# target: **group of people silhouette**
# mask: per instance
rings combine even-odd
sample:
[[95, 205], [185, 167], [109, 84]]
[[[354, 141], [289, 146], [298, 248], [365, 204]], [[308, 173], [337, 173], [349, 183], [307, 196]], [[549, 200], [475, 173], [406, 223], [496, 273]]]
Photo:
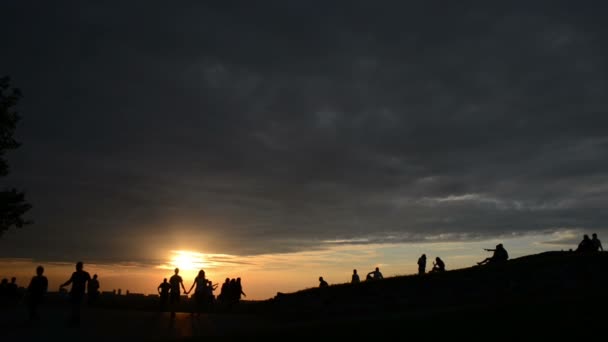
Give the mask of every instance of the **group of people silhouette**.
[[584, 234], [583, 239], [579, 244], [576, 250], [577, 252], [584, 253], [596, 252], [603, 251], [603, 248], [601, 242], [598, 238], [596, 233], [594, 233], [593, 232], [591, 240], [587, 234]]
[[6, 301], [13, 301], [19, 298], [19, 293], [18, 286], [16, 282], [16, 277], [12, 277], [10, 283], [7, 278], [3, 278], [0, 283], [0, 298], [1, 298]]
[[[434, 263], [433, 261], [433, 266], [429, 272], [429, 273], [444, 272], [445, 270], [445, 264], [443, 260], [439, 257], [436, 257]], [[422, 275], [426, 273], [426, 267], [427, 259], [426, 254], [422, 254], [419, 258], [417, 262], [418, 268], [418, 275]]]
[[[483, 249], [485, 250], [494, 252], [493, 256], [485, 259], [483, 261], [476, 263], [479, 265], [484, 265], [490, 263], [495, 263], [508, 260], [508, 253], [502, 244], [497, 244], [495, 249]], [[445, 272], [445, 262], [440, 257], [436, 257], [432, 267], [429, 272], [430, 273]], [[427, 259], [426, 254], [422, 254], [417, 260], [418, 270], [418, 274], [422, 275], [426, 273]], [[374, 280], [383, 279], [382, 274], [377, 266], [374, 271], [369, 272], [366, 277], [366, 280]], [[360, 279], [356, 269], [354, 269], [351, 278], [351, 283], [359, 283]], [[329, 285], [322, 277], [318, 277], [320, 282], [319, 287], [325, 287]]]
[[176, 309], [181, 297], [181, 289], [186, 296], [194, 290], [194, 307], [191, 314], [199, 315], [203, 312], [211, 310], [216, 303], [225, 305], [229, 307], [237, 303], [241, 300], [241, 296], [247, 296], [243, 291], [240, 277], [236, 278], [226, 278], [217, 297], [213, 293], [217, 288], [219, 284], [214, 284], [211, 280], [206, 278], [205, 270], [200, 270], [198, 274], [195, 278], [189, 290], [186, 290], [182, 278], [179, 274], [179, 268], [175, 268], [174, 275], [170, 277], [168, 282], [166, 277], [157, 288], [160, 298], [160, 310], [163, 311], [170, 309], [172, 318], [176, 317]]
[[[368, 272], [366, 276], [366, 281], [379, 280], [384, 278], [378, 267], [376, 267], [375, 270]], [[356, 269], [354, 269], [351, 278], [351, 283], [355, 284], [356, 283], [360, 283], [361, 281]], [[319, 283], [320, 281], [319, 287], [326, 287], [330, 285], [322, 278], [324, 277], [319, 277]]]

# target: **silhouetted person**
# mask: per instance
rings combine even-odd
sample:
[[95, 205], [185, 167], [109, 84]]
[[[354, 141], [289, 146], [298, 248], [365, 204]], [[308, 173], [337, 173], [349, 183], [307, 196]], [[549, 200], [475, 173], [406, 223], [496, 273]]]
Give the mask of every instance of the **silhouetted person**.
[[577, 252], [582, 253], [588, 253], [593, 251], [593, 243], [587, 234], [583, 235], [583, 239], [579, 244], [576, 250]]
[[0, 283], [0, 304], [8, 298], [8, 279], [4, 277]]
[[19, 293], [18, 286], [16, 282], [16, 277], [12, 277], [10, 283], [8, 283], [7, 288], [7, 296], [11, 304], [13, 304], [13, 305], [17, 303], [19, 299]]
[[230, 282], [228, 288], [228, 302], [230, 307], [238, 301], [237, 286], [235, 277], [229, 280], [231, 281]]
[[438, 257], [436, 257], [434, 264], [433, 262], [433, 267], [430, 272], [432, 273], [439, 272], [444, 272], [445, 270], [445, 264], [442, 259], [441, 259]]
[[208, 301], [207, 298], [207, 292], [206, 288], [207, 284], [207, 280], [205, 277], [205, 270], [200, 270], [191, 287], [186, 293], [187, 295], [191, 292], [194, 287], [195, 289], [194, 297], [195, 307], [195, 312], [200, 315], [200, 313], [206, 309], [206, 305]]
[[508, 253], [502, 244], [497, 244], [499, 245], [496, 245], [495, 249], [483, 249], [486, 251], [490, 251], [494, 254], [490, 257], [485, 259], [480, 262], [478, 262], [478, 265], [482, 265], [490, 263], [499, 263], [507, 261], [509, 257], [508, 258]]
[[425, 274], [426, 266], [426, 255], [424, 254], [422, 254], [420, 258], [419, 258], [417, 262], [418, 266], [418, 274], [420, 275]]
[[360, 283], [360, 279], [356, 269], [354, 269], [353, 272], [351, 279], [351, 283], [355, 284], [356, 283]]
[[226, 278], [224, 283], [222, 284], [219, 296], [218, 297], [218, 301], [221, 303], [226, 303], [229, 301], [230, 291], [230, 278]]
[[60, 289], [71, 284], [70, 297], [72, 309], [71, 323], [76, 325], [80, 324], [80, 307], [84, 296], [87, 283], [91, 280], [89, 273], [83, 270], [83, 263], [79, 261], [76, 265], [76, 270], [68, 280], [64, 283], [60, 285]]
[[374, 271], [369, 272], [366, 279], [369, 280], [369, 279], [378, 280], [383, 279], [383, 276], [378, 267], [376, 267]]
[[98, 275], [94, 274], [92, 279], [88, 282], [88, 286], [87, 290], [88, 300], [89, 305], [94, 305], [97, 303], [99, 296], [99, 291], [100, 285], [98, 279]]
[[597, 237], [597, 234], [593, 232], [591, 241], [592, 245], [592, 250], [595, 251], [603, 251], [603, 248], [601, 242]]
[[236, 282], [235, 293], [236, 297], [236, 301], [239, 302], [241, 299], [241, 295], [246, 297], [246, 295], [243, 291], [242, 287], [241, 278], [239, 277], [237, 277]]
[[38, 309], [40, 305], [43, 301], [45, 295], [48, 289], [48, 282], [47, 278], [43, 274], [45, 269], [41, 266], [38, 266], [36, 270], [36, 275], [31, 280], [29, 285], [27, 289], [29, 318], [31, 320], [35, 320], [39, 319]]
[[167, 278], [164, 278], [162, 283], [157, 287], [157, 290], [159, 294], [160, 300], [160, 311], [166, 311], [167, 307], [168, 307], [169, 297], [169, 293], [172, 285], [167, 282]]
[[320, 281], [319, 286], [320, 288], [324, 288], [329, 286], [327, 282], [324, 280], [322, 276], [320, 277], [319, 278], [319, 283]]
[[216, 288], [217, 288], [218, 284], [213, 284], [211, 280], [207, 280], [207, 285], [206, 283], [205, 289], [206, 297], [205, 295], [206, 302], [205, 304], [208, 310], [211, 310], [215, 301], [215, 297], [213, 293]]
[[169, 282], [171, 286], [170, 297], [171, 314], [171, 318], [175, 318], [176, 314], [175, 315], [175, 310], [180, 300], [180, 287], [186, 292], [181, 276], [178, 275], [180, 269], [176, 268], [174, 269], [175, 274], [170, 278]]

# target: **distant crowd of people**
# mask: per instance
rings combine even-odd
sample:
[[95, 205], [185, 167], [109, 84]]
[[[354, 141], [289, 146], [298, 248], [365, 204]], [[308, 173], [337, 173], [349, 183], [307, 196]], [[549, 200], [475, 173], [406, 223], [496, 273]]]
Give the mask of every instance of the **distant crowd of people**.
[[[492, 256], [488, 257], [476, 264], [480, 266], [488, 264], [498, 264], [506, 262], [509, 258], [509, 254], [501, 242], [492, 249], [486, 247], [484, 250], [489, 252], [493, 252]], [[591, 252], [603, 251], [603, 248], [599, 239], [598, 238], [596, 233], [592, 233], [592, 238], [585, 234], [576, 251], [584, 253]], [[438, 273], [443, 272], [446, 270], [444, 261], [440, 257], [436, 257], [432, 267], [429, 271], [429, 273]], [[418, 270], [418, 274], [422, 275], [426, 274], [427, 260], [426, 254], [422, 254], [417, 260]], [[374, 271], [369, 272], [366, 277], [366, 280], [374, 280], [383, 279], [382, 274], [377, 266]], [[351, 284], [360, 283], [360, 278], [355, 268], [351, 277]], [[329, 286], [328, 282], [319, 276], [319, 287], [325, 287]]]
[[[188, 296], [194, 289], [192, 314], [200, 315], [201, 312], [208, 312], [217, 304], [229, 307], [239, 302], [242, 296], [246, 296], [241, 283], [241, 278], [226, 278], [217, 297], [213, 294], [219, 285], [206, 278], [205, 270], [200, 270], [188, 291], [185, 287], [182, 278], [179, 274], [179, 269], [175, 267], [174, 274], [168, 281], [166, 277], [157, 288], [160, 299], [160, 311], [171, 310], [171, 317], [174, 318], [182, 292]], [[0, 302], [11, 302], [16, 303], [23, 299], [27, 306], [30, 320], [35, 320], [39, 318], [38, 310], [48, 290], [48, 282], [42, 266], [37, 266], [36, 271], [24, 293], [20, 293], [15, 277], [11, 278], [10, 283], [5, 277], [0, 284]], [[93, 306], [97, 303], [100, 293], [100, 285], [97, 274], [90, 276], [88, 272], [84, 271], [82, 262], [76, 262], [76, 270], [68, 280], [60, 285], [60, 292], [65, 291], [64, 288], [71, 285], [69, 295], [71, 306], [70, 323], [76, 325], [80, 324], [80, 311], [83, 302], [86, 296], [89, 306]], [[575, 251], [583, 254], [603, 251], [603, 247], [595, 232], [590, 239], [586, 233]], [[500, 242], [494, 249], [483, 249], [489, 252], [493, 252], [492, 256], [480, 261], [476, 265], [496, 264], [505, 263], [509, 258], [509, 254]], [[366, 281], [375, 281], [385, 279], [378, 266], [366, 274]], [[435, 257], [430, 273], [445, 272], [445, 262], [439, 257]], [[427, 254], [422, 254], [417, 261], [419, 275], [426, 274]], [[358, 272], [354, 269], [351, 278], [351, 283], [356, 284], [361, 282]], [[319, 287], [324, 288], [330, 285], [321, 275], [319, 281]]]

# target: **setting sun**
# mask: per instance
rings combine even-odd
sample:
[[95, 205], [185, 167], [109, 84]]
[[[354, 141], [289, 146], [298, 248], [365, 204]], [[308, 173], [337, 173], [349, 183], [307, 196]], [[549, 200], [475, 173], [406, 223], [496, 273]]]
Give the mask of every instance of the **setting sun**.
[[171, 251], [171, 255], [169, 265], [171, 268], [176, 267], [184, 271], [190, 271], [202, 269], [206, 266], [205, 259], [205, 255], [202, 253], [190, 251], [176, 250], [178, 251]]

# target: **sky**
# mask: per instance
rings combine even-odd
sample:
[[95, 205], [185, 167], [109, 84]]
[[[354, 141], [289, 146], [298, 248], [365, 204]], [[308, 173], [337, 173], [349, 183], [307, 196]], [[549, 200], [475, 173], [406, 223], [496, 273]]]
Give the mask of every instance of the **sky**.
[[[317, 285], [320, 274], [331, 282], [348, 282], [353, 267], [363, 274], [380, 264], [386, 276], [413, 273], [419, 254], [445, 257], [447, 267], [466, 267], [488, 255], [482, 250], [502, 241], [513, 257], [550, 250], [575, 248], [584, 233], [607, 236], [608, 164], [608, 88], [605, 3], [552, 1], [493, 3], [484, 2], [310, 1], [128, 1], [81, 2], [9, 0], [2, 3], [0, 30], [3, 34], [0, 75], [8, 75], [24, 95], [18, 106], [22, 119], [15, 134], [23, 146], [7, 155], [12, 171], [0, 183], [24, 190], [33, 207], [27, 216], [35, 223], [0, 237], [0, 277], [33, 273], [35, 264], [49, 265], [52, 279], [68, 278], [75, 262], [81, 259], [111, 287], [150, 293], [180, 263], [188, 279], [203, 266], [217, 279], [242, 276], [254, 299]], [[146, 281], [126, 280], [130, 273]]]

